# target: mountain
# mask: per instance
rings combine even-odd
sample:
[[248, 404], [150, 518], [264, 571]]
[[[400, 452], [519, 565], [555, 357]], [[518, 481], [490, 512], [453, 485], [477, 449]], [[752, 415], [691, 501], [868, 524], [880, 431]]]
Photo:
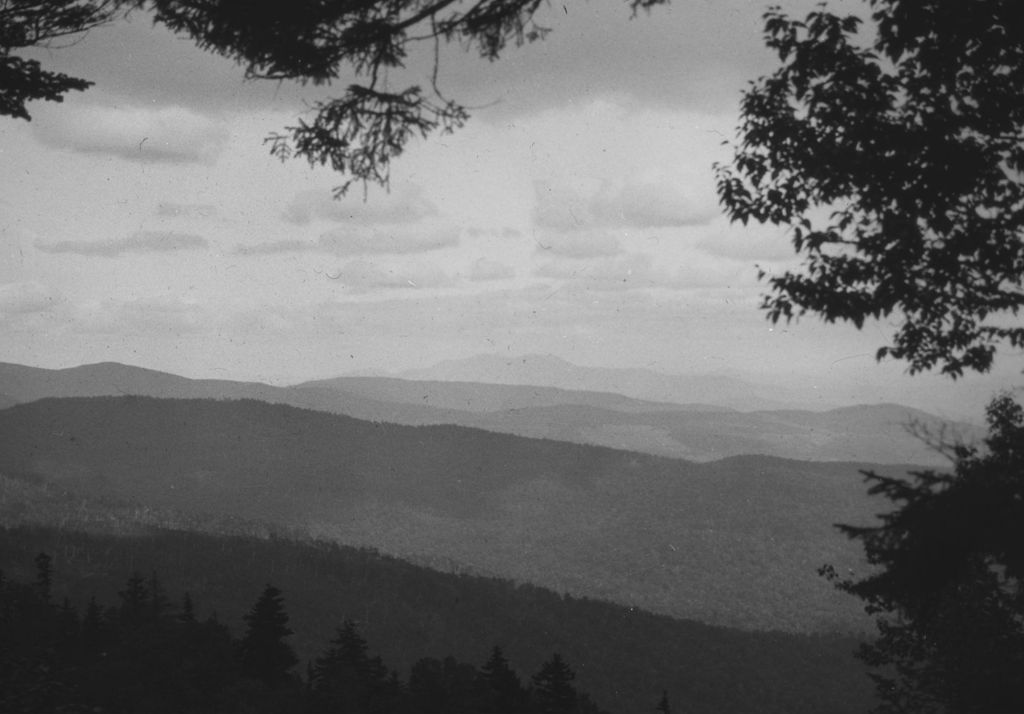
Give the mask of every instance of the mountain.
[[294, 386], [301, 389], [325, 389], [348, 394], [356, 394], [381, 402], [404, 404], [420, 404], [440, 409], [481, 413], [563, 406], [579, 406], [626, 413], [732, 411], [726, 407], [704, 404], [681, 404], [640, 400], [610, 392], [572, 390], [532, 385], [499, 384], [479, 382], [414, 380], [397, 378], [362, 376], [350, 376], [302, 383]]
[[[880, 463], [912, 463], [945, 467], [949, 461], [920, 436], [928, 434], [951, 441], [973, 441], [981, 437], [981, 430], [968, 424], [948, 424], [930, 414], [895, 404], [862, 405], [817, 412], [794, 410], [743, 412], [706, 405], [677, 405], [637, 400], [615, 394], [561, 390], [557, 388], [458, 382], [432, 382], [370, 377], [348, 377], [305, 383], [297, 388], [315, 388], [411, 408], [408, 414], [394, 408], [388, 419], [405, 424], [454, 424], [537, 438], [546, 438], [701, 461], [748, 454], [759, 454], [804, 460], [838, 460]], [[441, 411], [423, 411], [424, 404], [436, 407]]]
[[0, 473], [89, 497], [100, 496], [209, 516], [254, 519], [303, 528], [328, 539], [371, 546], [428, 562], [450, 562], [579, 595], [608, 599], [671, 615], [751, 628], [805, 630], [862, 624], [857, 606], [815, 574], [822, 562], [857, 568], [859, 553], [831, 527], [834, 522], [869, 523], [882, 506], [865, 495], [856, 464], [804, 462], [746, 455], [703, 464], [614, 450], [449, 426], [413, 427], [365, 421], [254, 401], [166, 400], [137, 397], [41, 400], [0, 410]]
[[249, 399], [349, 415], [371, 420], [392, 421], [401, 418], [434, 423], [436, 411], [430, 408], [417, 409], [406, 405], [399, 409], [387, 402], [380, 402], [337, 390], [277, 387], [261, 383], [224, 380], [192, 379], [153, 370], [116, 363], [101, 363], [56, 370], [51, 370], [0, 362], [0, 399], [7, 398], [0, 407], [52, 397], [81, 397], [131, 395], [181, 399]]
[[742, 412], [704, 404], [681, 405], [639, 400], [613, 393], [573, 391], [547, 387], [369, 377], [348, 377], [308, 382], [289, 387], [222, 380], [194, 380], [151, 370], [111, 363], [84, 366], [63, 370], [50, 370], [0, 363], [0, 407], [47, 397], [135, 395], [171, 398], [254, 399], [339, 414], [372, 421], [414, 425], [452, 424], [536, 438], [546, 438], [702, 461], [746, 454], [759, 454], [806, 460], [842, 460], [881, 463], [914, 463], [945, 467], [946, 459], [905, 427], [916, 423], [924, 432], [977, 440], [982, 430], [965, 424], [946, 425], [936, 417], [897, 405], [865, 405], [822, 412], [790, 411]]
[[406, 371], [398, 376], [415, 380], [456, 381], [547, 386], [580, 391], [613, 392], [640, 400], [681, 404], [709, 404], [744, 411], [797, 408], [810, 409], [824, 409], [834, 405], [808, 402], [789, 390], [764, 384], [755, 384], [736, 378], [714, 374], [690, 376], [670, 375], [646, 369], [582, 367], [553, 356], [531, 354], [518, 356], [480, 355], [464, 359], [445, 361], [430, 368]]

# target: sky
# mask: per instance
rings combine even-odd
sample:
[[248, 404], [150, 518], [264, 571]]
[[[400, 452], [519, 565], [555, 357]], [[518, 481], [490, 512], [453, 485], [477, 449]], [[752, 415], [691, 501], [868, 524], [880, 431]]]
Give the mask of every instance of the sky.
[[[712, 163], [728, 159], [742, 88], [773, 65], [761, 39], [763, 3], [746, 0], [681, 0], [632, 19], [625, 0], [591, 0], [545, 6], [537, 20], [552, 31], [545, 41], [510, 49], [494, 64], [452, 47], [441, 54], [440, 83], [445, 93], [473, 107], [471, 121], [456, 133], [415, 142], [393, 165], [390, 189], [354, 190], [340, 202], [331, 197], [340, 177], [298, 161], [282, 163], [270, 155], [262, 139], [294, 123], [318, 90], [277, 83], [243, 81], [242, 69], [152, 25], [143, 14], [35, 55], [48, 66], [89, 78], [95, 86], [60, 103], [33, 103], [31, 122], [0, 118], [0, 360], [51, 368], [114, 360], [189, 376], [255, 380], [284, 384], [360, 371], [395, 372], [477, 354], [552, 354], [582, 365], [647, 368], [674, 374], [724, 374], [791, 386], [827, 405], [897, 401], [948, 416], [979, 418], [993, 392], [1018, 384], [1024, 362], [1019, 354], [1003, 350], [994, 373], [956, 381], [934, 375], [908, 376], [902, 362], [877, 363], [873, 356], [893, 332], [887, 320], [858, 330], [809, 318], [773, 326], [759, 309], [758, 266], [772, 274], [799, 266], [784, 230], [729, 224], [715, 198]], [[432, 54], [416, 52], [403, 78], [429, 84]], [[815, 3], [789, 0], [782, 7], [801, 15]], [[839, 0], [839, 9], [860, 9], [860, 3]]]

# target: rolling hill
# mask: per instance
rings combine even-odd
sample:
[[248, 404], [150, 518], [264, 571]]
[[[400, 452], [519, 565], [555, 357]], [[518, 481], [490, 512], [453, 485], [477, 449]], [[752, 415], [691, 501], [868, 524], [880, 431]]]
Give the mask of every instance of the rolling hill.
[[[0, 407], [47, 397], [138, 395], [166, 398], [251, 399], [352, 416], [359, 419], [410, 425], [452, 424], [535, 438], [546, 438], [702, 461], [747, 454], [758, 454], [805, 460], [946, 465], [945, 459], [905, 428], [914, 422], [935, 435], [949, 428], [936, 417], [897, 405], [868, 405], [821, 412], [795, 411], [738, 411], [711, 404], [675, 404], [639, 400], [613, 393], [572, 391], [545, 387], [459, 382], [428, 382], [386, 378], [349, 377], [305, 383], [290, 388], [223, 380], [196, 380], [111, 362], [62, 370], [50, 370], [0, 363]], [[970, 441], [981, 432], [974, 426], [959, 424], [950, 426], [954, 435]]]
[[0, 474], [47, 483], [70, 493], [124, 499], [144, 505], [215, 516], [254, 519], [303, 528], [335, 541], [367, 545], [425, 562], [461, 562], [474, 570], [682, 617], [759, 629], [813, 630], [862, 625], [856, 606], [815, 575], [823, 562], [858, 568], [857, 552], [831, 527], [836, 521], [865, 523], [882, 505], [866, 498], [855, 464], [800, 462], [752, 455], [702, 464], [635, 453], [449, 426], [414, 427], [372, 422], [255, 401], [165, 400], [138, 397], [42, 399], [0, 411]]

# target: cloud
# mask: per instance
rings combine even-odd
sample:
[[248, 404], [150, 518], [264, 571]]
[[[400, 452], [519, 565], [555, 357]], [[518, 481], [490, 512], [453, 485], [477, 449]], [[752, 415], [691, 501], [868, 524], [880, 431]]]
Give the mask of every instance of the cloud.
[[61, 241], [50, 243], [36, 243], [36, 249], [52, 254], [65, 253], [87, 256], [114, 257], [127, 253], [161, 253], [208, 248], [208, 242], [199, 235], [170, 232], [140, 231], [122, 239], [114, 239], [103, 241]]
[[711, 255], [743, 261], [794, 261], [796, 256], [793, 246], [782, 230], [752, 225], [748, 227], [726, 226], [698, 242], [695, 246]]
[[319, 247], [316, 243], [295, 239], [286, 239], [275, 241], [270, 241], [249, 245], [238, 245], [234, 250], [235, 254], [243, 256], [257, 256], [317, 251]]
[[332, 279], [337, 280], [340, 284], [354, 292], [365, 292], [380, 289], [419, 289], [445, 286], [451, 283], [451, 278], [436, 266], [422, 265], [383, 266], [371, 261], [359, 259], [349, 262], [341, 268], [337, 275], [327, 275]]
[[[499, 118], [597, 96], [620, 95], [649, 104], [665, 106], [696, 106], [709, 111], [734, 111], [745, 81], [762, 73], [770, 56], [763, 44], [760, 5], [749, 0], [726, 0], [665, 4], [630, 20], [629, 4], [614, 0], [587, 3], [542, 5], [536, 23], [552, 31], [545, 40], [506, 54], [501, 61], [489, 64], [462, 55], [458, 47], [449, 49], [444, 59], [442, 77], [447, 92], [471, 105], [498, 104], [486, 112]], [[814, 2], [788, 0], [784, 5], [812, 7]]]
[[104, 300], [79, 306], [76, 311], [76, 325], [85, 332], [119, 334], [131, 333], [148, 334], [158, 333], [197, 334], [209, 331], [212, 317], [198, 304], [175, 297], [148, 297], [135, 300]]
[[556, 233], [552, 232], [544, 234], [536, 239], [538, 252], [555, 256], [580, 259], [613, 256], [622, 252], [619, 240], [614, 236], [605, 232], [584, 232]]
[[673, 184], [648, 182], [633, 182], [614, 187], [606, 183], [591, 202], [591, 211], [603, 224], [644, 228], [660, 228], [705, 225], [720, 214], [716, 205], [701, 206], [690, 200]]
[[156, 215], [161, 217], [178, 218], [205, 219], [215, 217], [218, 213], [216, 206], [208, 204], [188, 204], [168, 202], [162, 202], [157, 205]]
[[305, 241], [297, 239], [285, 239], [235, 247], [235, 253], [244, 256], [256, 256], [288, 253], [317, 252], [343, 256], [370, 254], [410, 254], [427, 252], [459, 245], [459, 235], [452, 229], [440, 229], [428, 232], [405, 230], [371, 231], [357, 227], [350, 229], [337, 229], [324, 233], [315, 241]]
[[669, 268], [657, 267], [652, 255], [635, 253], [618, 258], [600, 260], [585, 264], [571, 264], [555, 260], [536, 268], [535, 275], [544, 278], [568, 281], [588, 290], [617, 291], [656, 288], [679, 290], [735, 285], [742, 281], [740, 269], [731, 261], [716, 259], [693, 252]]
[[154, 108], [123, 106], [107, 106], [69, 103], [58, 111], [47, 112], [33, 123], [36, 137], [45, 144], [78, 152], [112, 155], [126, 160], [147, 163], [214, 163], [229, 138], [229, 132], [224, 125], [189, 109], [173, 106]]
[[0, 314], [5, 316], [26, 315], [49, 312], [64, 301], [60, 293], [36, 281], [0, 284]]
[[539, 181], [534, 184], [535, 203], [533, 216], [536, 226], [554, 231], [567, 232], [614, 228], [633, 228], [638, 229], [680, 227], [705, 225], [721, 214], [713, 201], [689, 199], [675, 184], [668, 181], [652, 181], [602, 182], [599, 186], [575, 185], [560, 185], [545, 181]]
[[501, 280], [510, 279], [515, 277], [515, 271], [512, 267], [500, 262], [481, 257], [472, 264], [469, 274], [469, 280], [476, 282], [494, 281]]
[[404, 254], [426, 252], [459, 245], [459, 236], [455, 231], [444, 229], [426, 232], [408, 230], [368, 231], [351, 231], [344, 229], [335, 229], [320, 236], [317, 242], [318, 247], [323, 251], [338, 255], [373, 254]]
[[437, 207], [423, 195], [422, 187], [407, 183], [393, 192], [373, 192], [364, 201], [355, 194], [336, 200], [330, 190], [308, 190], [296, 194], [285, 210], [283, 219], [297, 225], [307, 225], [315, 220], [329, 222], [371, 224], [402, 224], [413, 223], [438, 214]]
[[565, 232], [589, 228], [595, 226], [595, 219], [591, 212], [590, 201], [582, 193], [579, 187], [555, 184], [547, 181], [536, 181], [534, 185], [535, 204], [533, 214], [534, 224], [541, 228]]

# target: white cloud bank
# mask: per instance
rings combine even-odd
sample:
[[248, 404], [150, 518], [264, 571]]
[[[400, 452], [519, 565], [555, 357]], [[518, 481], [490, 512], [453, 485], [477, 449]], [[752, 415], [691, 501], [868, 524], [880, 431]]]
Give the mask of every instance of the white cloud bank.
[[104, 154], [135, 162], [150, 163], [190, 163], [213, 164], [229, 139], [229, 132], [223, 124], [192, 110], [176, 106], [153, 107], [113, 106], [68, 102], [55, 109], [39, 113], [34, 128], [36, 138], [50, 146], [85, 153]]

